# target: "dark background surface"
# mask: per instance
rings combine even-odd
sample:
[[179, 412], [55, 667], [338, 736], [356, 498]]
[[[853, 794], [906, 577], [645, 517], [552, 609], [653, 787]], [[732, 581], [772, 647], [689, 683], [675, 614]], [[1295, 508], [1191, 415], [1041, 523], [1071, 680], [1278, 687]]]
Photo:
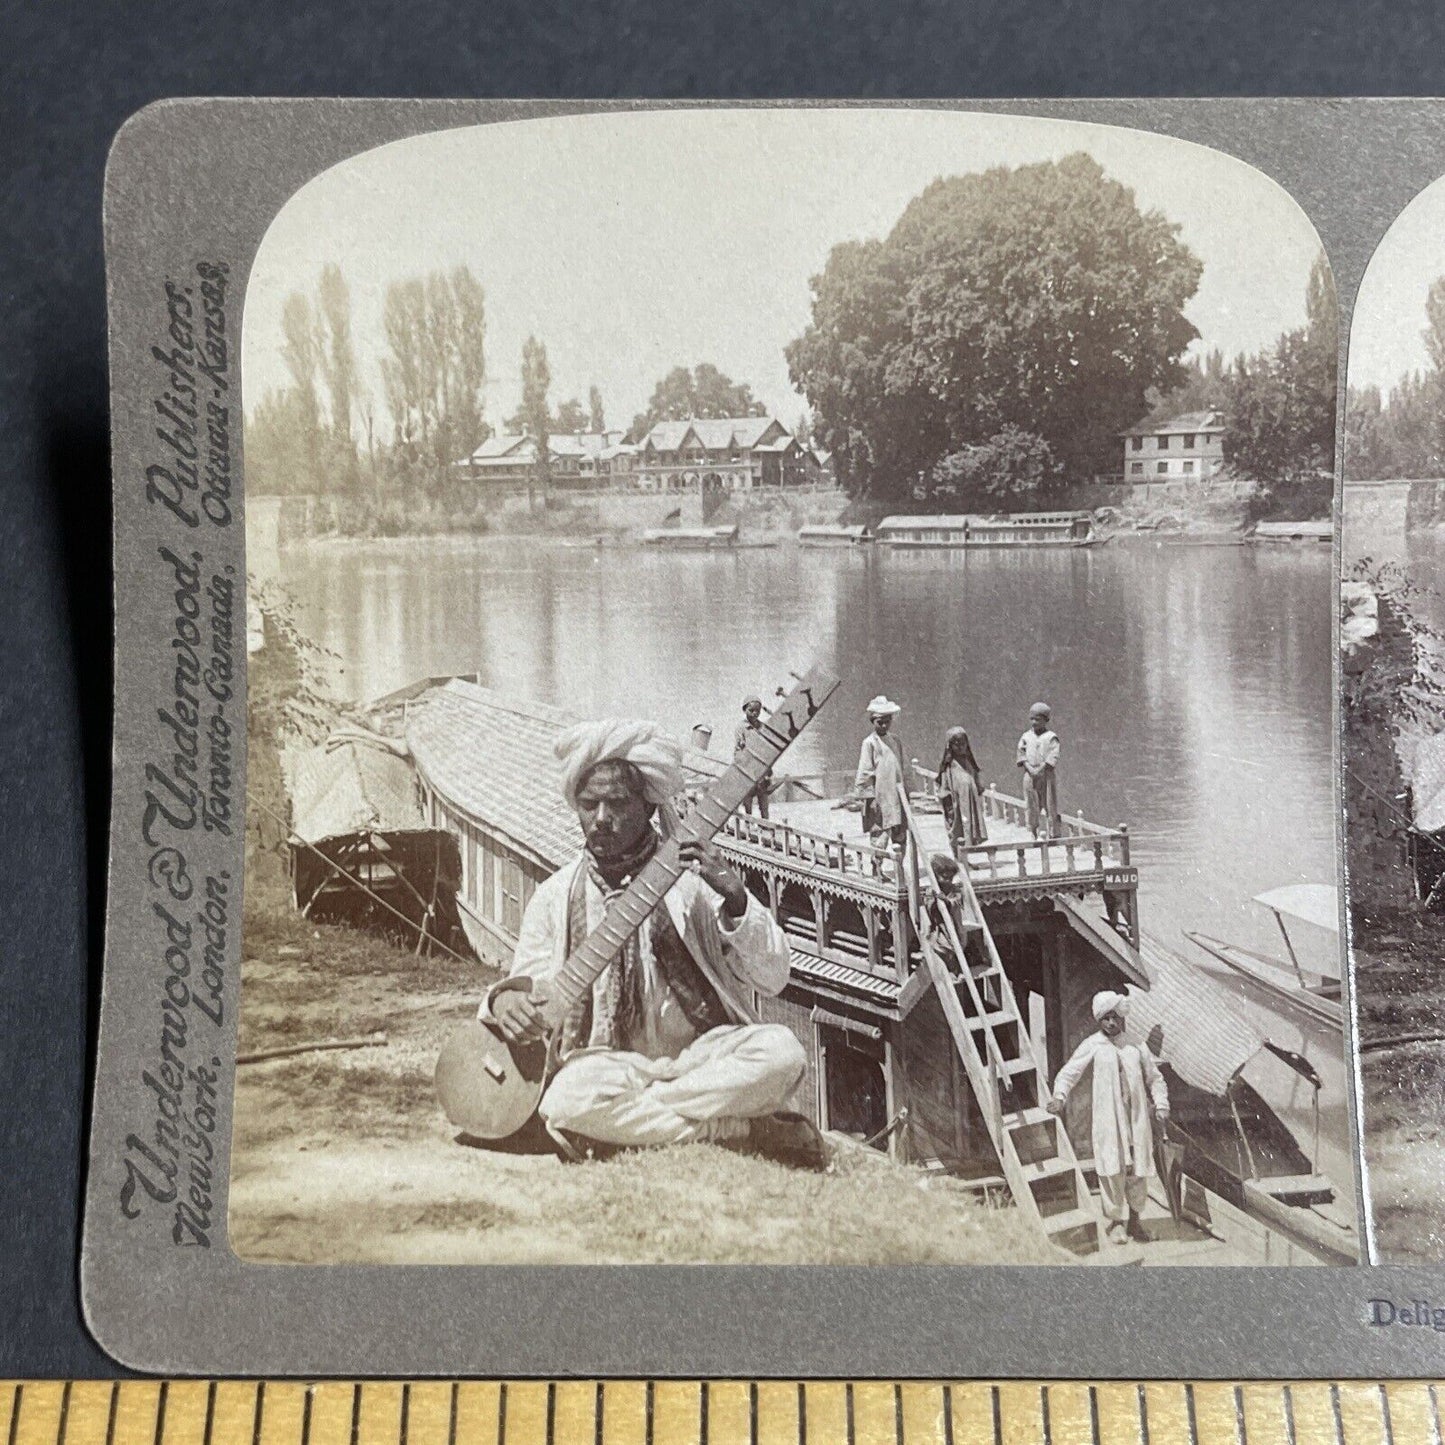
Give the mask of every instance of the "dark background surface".
[[[101, 945], [110, 759], [110, 508], [101, 187], [108, 142], [127, 115], [159, 96], [198, 95], [910, 97], [1439, 94], [1445, 90], [1445, 14], [1435, 0], [1388, 4], [1242, 0], [1188, 5], [1087, 0], [853, 0], [833, 4], [714, 0], [704, 5], [537, 0], [393, 5], [361, 0], [195, 6], [0, 2], [0, 667], [0, 1377], [115, 1374], [85, 1333], [76, 1296], [85, 1096]], [[168, 1300], [137, 1298], [137, 1310], [166, 1309]]]

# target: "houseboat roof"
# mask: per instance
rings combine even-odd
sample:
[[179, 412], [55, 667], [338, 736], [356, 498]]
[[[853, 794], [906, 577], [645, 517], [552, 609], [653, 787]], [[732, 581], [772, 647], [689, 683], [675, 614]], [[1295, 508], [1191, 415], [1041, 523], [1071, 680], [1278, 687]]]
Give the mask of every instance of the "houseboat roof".
[[653, 544], [675, 541], [728, 541], [736, 539], [740, 528], [735, 524], [693, 528], [667, 527], [645, 529], [641, 534], [641, 539], [644, 543]]
[[861, 539], [868, 536], [869, 530], [866, 524], [857, 524], [849, 525], [833, 523], [803, 525], [797, 534], [801, 537], [828, 537]]
[[1269, 1017], [1242, 1002], [1236, 1007], [1222, 998], [1220, 988], [1207, 976], [1145, 933], [1141, 941], [1141, 956], [1151, 978], [1149, 990], [1130, 990], [1127, 1029], [1131, 1039], [1147, 1046], [1156, 1056], [1173, 1065], [1179, 1075], [1194, 1086], [1217, 1096], [1224, 1094], [1234, 1076], [1266, 1045]]
[[310, 844], [363, 833], [396, 833], [426, 830], [429, 826], [420, 807], [413, 770], [408, 760], [381, 747], [354, 740], [334, 740], [326, 746], [288, 747], [282, 751], [281, 762], [293, 813], [292, 828], [297, 837]]
[[988, 522], [992, 518], [977, 514], [936, 514], [932, 515], [891, 515], [881, 520], [875, 529], [879, 532], [929, 527], [934, 528], [961, 528], [966, 525], [975, 526]]
[[[557, 868], [580, 851], [584, 843], [575, 815], [561, 793], [561, 767], [552, 749], [559, 732], [579, 720], [563, 710], [541, 703], [521, 700], [462, 679], [451, 679], [420, 694], [407, 705], [404, 735], [422, 777], [441, 797], [545, 867]], [[705, 782], [723, 771], [725, 763], [685, 747], [684, 768], [690, 782]]]
[[972, 529], [992, 527], [1005, 528], [1045, 525], [1061, 525], [1084, 519], [1092, 520], [1092, 513], [1085, 511], [1059, 511], [1043, 513], [976, 514], [897, 514], [886, 517], [876, 525], [879, 532], [920, 529], [960, 529], [966, 526]]

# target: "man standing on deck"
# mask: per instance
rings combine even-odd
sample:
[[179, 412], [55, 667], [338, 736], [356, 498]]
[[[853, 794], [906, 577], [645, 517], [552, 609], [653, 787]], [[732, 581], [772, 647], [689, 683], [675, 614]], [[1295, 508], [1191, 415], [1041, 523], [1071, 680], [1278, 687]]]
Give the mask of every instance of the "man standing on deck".
[[852, 795], [864, 801], [863, 828], [872, 837], [886, 833], [894, 845], [901, 849], [905, 840], [907, 826], [898, 792], [906, 777], [902, 746], [891, 730], [895, 718], [902, 708], [881, 694], [870, 701], [866, 708], [873, 729], [863, 741]]
[[1072, 1091], [1092, 1066], [1092, 1143], [1109, 1243], [1123, 1243], [1130, 1237], [1147, 1238], [1138, 1217], [1146, 1204], [1149, 1179], [1154, 1176], [1152, 1116], [1162, 1124], [1170, 1117], [1167, 1086], [1150, 1050], [1123, 1041], [1128, 996], [1105, 990], [1093, 996], [1092, 1011], [1099, 1030], [1085, 1038], [1057, 1076], [1047, 1109], [1060, 1116]]
[[1047, 704], [1040, 702], [1030, 708], [1030, 727], [1021, 736], [1017, 750], [1017, 766], [1023, 769], [1028, 825], [1035, 838], [1054, 838], [1061, 832], [1057, 790], [1056, 770], [1061, 750], [1058, 737], [1050, 728], [1051, 710]]
[[[786, 1026], [759, 1023], [753, 995], [777, 996], [788, 982], [791, 958], [784, 932], [710, 844], [683, 842], [680, 857], [688, 867], [561, 1027], [562, 1065], [547, 1087], [538, 1110], [549, 1131], [570, 1155], [584, 1155], [588, 1146], [635, 1147], [708, 1140], [807, 1168], [825, 1168], [827, 1151], [816, 1127], [783, 1107], [805, 1074], [805, 1050]], [[557, 740], [564, 794], [577, 815], [586, 846], [582, 855], [538, 886], [524, 913], [510, 975], [490, 990], [480, 1012], [513, 1044], [538, 1040], [543, 1028], [539, 1003], [568, 958], [600, 921], [611, 899], [645, 866], [660, 844], [659, 822], [683, 788], [679, 746], [650, 723], [608, 720], [572, 727]]]
[[[750, 731], [761, 730], [762, 702], [755, 694], [744, 699], [742, 706], [744, 721], [737, 729], [735, 734], [734, 763], [742, 762], [747, 753], [747, 747]], [[771, 771], [764, 774], [754, 792], [748, 795], [741, 805], [743, 811], [752, 813], [755, 800], [759, 817], [766, 819], [769, 815], [769, 795], [771, 784]]]

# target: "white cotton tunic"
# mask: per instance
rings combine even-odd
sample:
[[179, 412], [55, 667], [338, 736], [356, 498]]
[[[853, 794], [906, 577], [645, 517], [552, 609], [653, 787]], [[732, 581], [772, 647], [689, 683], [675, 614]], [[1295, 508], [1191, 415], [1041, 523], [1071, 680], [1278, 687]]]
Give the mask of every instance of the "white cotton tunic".
[[1154, 1174], [1152, 1112], [1168, 1107], [1167, 1087], [1151, 1053], [1135, 1044], [1115, 1041], [1099, 1031], [1084, 1039], [1055, 1080], [1054, 1095], [1062, 1104], [1092, 1066], [1092, 1138], [1096, 1172], [1101, 1175], [1151, 1178]]
[[892, 828], [904, 823], [902, 804], [899, 799], [899, 789], [905, 782], [904, 762], [901, 742], [891, 733], [883, 737], [871, 730], [863, 739], [854, 790], [858, 796], [873, 799], [878, 812], [878, 820], [883, 828]]

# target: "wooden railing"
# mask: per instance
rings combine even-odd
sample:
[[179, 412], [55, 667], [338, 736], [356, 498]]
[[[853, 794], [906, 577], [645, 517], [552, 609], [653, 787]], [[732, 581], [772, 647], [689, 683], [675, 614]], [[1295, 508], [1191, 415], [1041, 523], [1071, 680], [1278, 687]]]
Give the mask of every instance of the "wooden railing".
[[[751, 814], [735, 813], [725, 823], [720, 836], [775, 854], [781, 859], [842, 874], [872, 879], [882, 879], [891, 856], [887, 849], [876, 847], [866, 840], [853, 842], [803, 831], [778, 820], [764, 819]], [[891, 865], [886, 870], [889, 881], [895, 880], [896, 872]]]
[[[975, 878], [1002, 880], [1028, 876], [1044, 877], [1091, 873], [1130, 866], [1130, 841], [1127, 825], [1112, 830], [1075, 815], [1060, 815], [1061, 834], [1051, 839], [1027, 839], [978, 844], [962, 850], [967, 866]], [[1026, 802], [989, 787], [981, 794], [985, 817], [1027, 830], [1028, 810]], [[936, 773], [913, 761], [914, 794], [938, 804], [938, 787]]]

